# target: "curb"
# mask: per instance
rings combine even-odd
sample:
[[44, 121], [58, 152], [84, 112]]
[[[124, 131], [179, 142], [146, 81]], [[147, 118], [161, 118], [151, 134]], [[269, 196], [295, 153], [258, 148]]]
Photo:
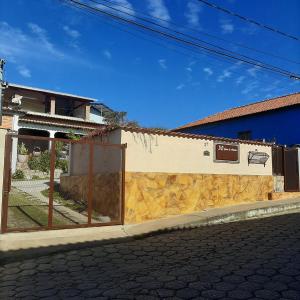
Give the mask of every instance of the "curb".
[[254, 219], [271, 217], [281, 215], [287, 213], [292, 210], [300, 209], [300, 202], [296, 202], [292, 203], [289, 203], [263, 207], [245, 210], [209, 217], [203, 218], [197, 221], [188, 222], [173, 226], [169, 226], [146, 232], [135, 234], [126, 232], [124, 226], [123, 229], [128, 236], [119, 237], [108, 239], [90, 241], [57, 245], [45, 247], [23, 249], [6, 251], [0, 251], [0, 265], [8, 263], [15, 262], [26, 259], [35, 258], [48, 255], [60, 254], [66, 252], [74, 250], [79, 250], [85, 248], [97, 247], [109, 244], [117, 244], [136, 241], [149, 237], [180, 230], [187, 230], [202, 227], [242, 221], [250, 221]]

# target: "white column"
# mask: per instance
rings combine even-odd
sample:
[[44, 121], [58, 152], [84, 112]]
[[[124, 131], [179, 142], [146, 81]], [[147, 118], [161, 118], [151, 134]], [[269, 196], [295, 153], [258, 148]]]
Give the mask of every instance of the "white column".
[[[48, 130], [49, 134], [50, 139], [51, 138], [54, 138], [55, 136], [56, 131], [52, 130]], [[49, 152], [51, 149], [51, 144], [52, 144], [50, 140], [49, 142]]]
[[[12, 164], [11, 166], [12, 170], [12, 174], [15, 173], [16, 169], [17, 159], [17, 154], [18, 138], [13, 138], [12, 141]], [[14, 115], [13, 117], [12, 130], [17, 133], [18, 133], [19, 127], [18, 123], [19, 119], [19, 117], [18, 115]]]

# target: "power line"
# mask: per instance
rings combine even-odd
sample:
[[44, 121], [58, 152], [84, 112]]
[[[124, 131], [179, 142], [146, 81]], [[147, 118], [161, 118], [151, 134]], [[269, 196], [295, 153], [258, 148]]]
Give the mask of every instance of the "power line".
[[[172, 31], [177, 34], [181, 35], [190, 39], [195, 40], [201, 43], [214, 47], [231, 54], [236, 55], [249, 60], [255, 61], [260, 64], [264, 64], [272, 67], [274, 67], [270, 65], [254, 59], [250, 57], [231, 51], [217, 45], [210, 43], [204, 41], [198, 38], [188, 34], [183, 33], [177, 30], [167, 27], [148, 19], [134, 15], [111, 6], [100, 3], [98, 1], [94, 0], [89, 0], [90, 2], [101, 5], [105, 7], [123, 14], [128, 15], [131, 17], [134, 17], [142, 21], [161, 28], [165, 30]], [[110, 4], [110, 2], [106, 0], [102, 0], [102, 1], [109, 2]], [[127, 8], [123, 6], [123, 7], [127, 9]], [[133, 11], [132, 9], [129, 10]]]
[[210, 7], [218, 10], [230, 15], [238, 18], [246, 22], [253, 24], [257, 26], [268, 30], [286, 37], [297, 41], [300, 41], [300, 38], [298, 37], [274, 28], [268, 25], [263, 24], [259, 22], [244, 16], [238, 14], [227, 9], [223, 7], [221, 7], [213, 3], [209, 2], [205, 0], [197, 0], [200, 2]]
[[[197, 29], [170, 21], [168, 21], [162, 18], [158, 17], [151, 16], [148, 14], [144, 12], [139, 11], [140, 14], [147, 16], [165, 23], [169, 25], [173, 25], [177, 27], [183, 28], [203, 35], [208, 37], [226, 42], [239, 47], [259, 53], [263, 54], [264, 55], [269, 56], [285, 61], [299, 65], [300, 65], [300, 62], [295, 61], [282, 56], [258, 49], [239, 43], [231, 41], [204, 31], [200, 29]], [[104, 2], [124, 8], [133, 12], [136, 12], [136, 10], [124, 4], [121, 4], [117, 2], [109, 0], [102, 0], [100, 1]], [[101, 5], [103, 5], [102, 2]], [[97, 1], [92, 1], [95, 2]]]
[[[104, 16], [101, 21], [121, 31], [131, 35], [137, 38], [142, 39], [146, 41], [171, 50], [181, 55], [186, 56], [193, 59], [199, 60], [199, 55], [203, 55], [210, 59], [217, 60], [224, 63], [231, 64], [235, 62], [234, 60], [228, 58], [222, 57], [212, 54], [208, 55], [204, 53], [201, 53], [194, 48], [188, 47], [182, 44], [178, 44], [174, 45], [177, 49], [178, 47], [193, 53], [194, 54], [184, 52], [172, 47], [173, 45], [169, 44], [170, 40], [166, 40], [159, 36], [155, 36], [155, 40], [149, 38], [150, 34], [145, 38], [146, 32], [138, 28], [131, 28], [136, 31], [132, 33], [132, 30], [127, 30], [120, 26], [120, 23], [112, 22], [110, 18]], [[241, 76], [250, 76], [243, 73], [239, 72], [234, 69], [230, 67], [226, 69], [232, 73], [237, 74]], [[91, 14], [96, 16], [100, 16], [96, 12], [89, 10], [82, 10], [83, 13]], [[264, 79], [260, 78], [259, 80], [267, 84], [270, 84], [270, 82]], [[274, 74], [273, 78], [278, 78], [274, 76], [279, 74]], [[63, 2], [66, 0], [59, 0]], [[78, 7], [75, 4], [74, 7]], [[273, 76], [273, 73], [269, 74]]]
[[[236, 56], [230, 53], [229, 54], [222, 51], [210, 48], [194, 42], [190, 41], [169, 33], [158, 30], [159, 29], [152, 28], [144, 24], [136, 22], [136, 21], [129, 19], [113, 14], [109, 12], [93, 6], [90, 6], [80, 1], [72, 0], [67, 0], [71, 3], [76, 4], [76, 6], [82, 9], [92, 10], [98, 12], [102, 15], [108, 16], [113, 19], [119, 21], [138, 27], [150, 32], [158, 34], [164, 37], [184, 44], [193, 47], [198, 48], [211, 54], [212, 53], [220, 56], [229, 58], [233, 59], [237, 61], [241, 61], [247, 64], [251, 65], [286, 76], [290, 78], [296, 79], [300, 79], [300, 76], [296, 74], [286, 70], [252, 59], [241, 57], [241, 55]], [[123, 11], [119, 11], [120, 13], [124, 13]], [[133, 15], [130, 16], [134, 17]], [[183, 35], [182, 33], [179, 34]]]

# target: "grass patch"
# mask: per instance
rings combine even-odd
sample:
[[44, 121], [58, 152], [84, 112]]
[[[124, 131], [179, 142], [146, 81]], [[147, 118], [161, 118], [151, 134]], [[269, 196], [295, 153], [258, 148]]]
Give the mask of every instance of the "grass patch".
[[[48, 226], [48, 205], [45, 203], [25, 192], [19, 190], [13, 187], [9, 196], [9, 210], [11, 210], [11, 220], [9, 220], [9, 224], [14, 224], [13, 228], [14, 227], [22, 227], [22, 224], [29, 223], [33, 226]], [[61, 217], [53, 217], [53, 223], [59, 225], [63, 225], [69, 222], [65, 218]]]
[[[85, 212], [87, 208], [87, 204], [82, 202], [71, 200], [67, 195], [63, 195], [60, 191], [59, 184], [55, 184], [54, 186], [53, 199], [56, 202], [77, 212], [81, 213]], [[42, 191], [41, 190], [41, 194], [45, 196], [45, 197], [49, 197], [49, 191], [50, 189], [49, 188]]]
[[[80, 201], [76, 201], [72, 199], [67, 195], [61, 192], [60, 190], [60, 186], [59, 184], [55, 184], [54, 186], [53, 199], [56, 203], [60, 203], [59, 204], [69, 208], [85, 216], [87, 216], [87, 203], [85, 202]], [[92, 211], [92, 215], [91, 213], [93, 219], [98, 220], [101, 216], [102, 215], [92, 209]], [[49, 197], [49, 188], [48, 188], [40, 192], [46, 197]]]

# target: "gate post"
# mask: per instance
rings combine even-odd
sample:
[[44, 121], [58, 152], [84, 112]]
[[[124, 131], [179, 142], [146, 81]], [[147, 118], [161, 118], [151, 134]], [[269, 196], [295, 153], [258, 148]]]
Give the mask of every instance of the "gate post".
[[8, 202], [8, 191], [10, 183], [10, 168], [11, 142], [11, 138], [7, 134], [7, 129], [0, 129], [0, 217], [0, 223], [1, 233], [5, 233], [7, 225]]

